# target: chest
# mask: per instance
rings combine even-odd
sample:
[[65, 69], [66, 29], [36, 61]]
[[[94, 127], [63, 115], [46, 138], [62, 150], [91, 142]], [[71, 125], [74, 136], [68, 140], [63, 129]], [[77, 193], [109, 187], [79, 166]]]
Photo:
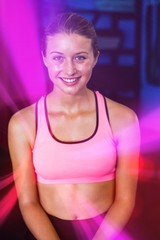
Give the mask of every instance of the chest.
[[97, 116], [95, 111], [82, 111], [75, 114], [69, 114], [69, 115], [62, 113], [57, 113], [51, 114], [49, 115], [49, 119], [50, 129], [53, 135], [58, 139], [62, 141], [71, 142], [80, 141], [88, 138], [93, 135], [96, 129], [97, 125]]

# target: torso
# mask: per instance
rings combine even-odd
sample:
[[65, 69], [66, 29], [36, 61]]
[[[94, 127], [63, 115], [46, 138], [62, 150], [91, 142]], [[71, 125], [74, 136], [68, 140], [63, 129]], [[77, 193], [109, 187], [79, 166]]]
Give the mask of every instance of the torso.
[[[113, 180], [103, 182], [79, 184], [46, 184], [38, 183], [38, 190], [39, 194], [40, 202], [42, 206], [47, 213], [58, 217], [64, 219], [83, 219], [93, 217], [99, 214], [108, 210], [112, 204], [114, 200], [114, 187], [115, 181]], [[87, 112], [83, 115], [81, 115], [80, 121], [76, 115], [72, 117], [72, 121], [68, 116], [63, 115], [56, 115], [57, 120], [58, 124], [54, 127], [56, 135], [58, 138], [64, 141], [78, 141], [86, 138], [92, 133], [95, 128], [95, 109], [92, 104], [92, 107], [88, 113]], [[68, 126], [72, 123], [72, 131], [68, 136]], [[115, 106], [109, 99], [109, 109]], [[63, 135], [61, 129], [61, 125], [63, 125]], [[76, 127], [78, 123], [78, 128]]]

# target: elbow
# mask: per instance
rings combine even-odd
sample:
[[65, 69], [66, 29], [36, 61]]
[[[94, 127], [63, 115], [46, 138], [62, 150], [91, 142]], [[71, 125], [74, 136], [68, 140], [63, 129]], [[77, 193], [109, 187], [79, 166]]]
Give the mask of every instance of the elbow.
[[22, 215], [26, 215], [27, 212], [27, 214], [31, 211], [32, 211], [40, 206], [39, 202], [37, 201], [26, 201], [24, 202], [19, 202], [20, 212], [21, 210]]

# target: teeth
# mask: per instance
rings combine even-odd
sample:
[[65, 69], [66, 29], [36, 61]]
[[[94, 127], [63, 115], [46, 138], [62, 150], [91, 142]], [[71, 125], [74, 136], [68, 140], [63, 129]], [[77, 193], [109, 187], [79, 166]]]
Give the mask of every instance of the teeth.
[[63, 80], [64, 81], [68, 83], [72, 83], [72, 82], [76, 81], [76, 78], [68, 79], [70, 78], [62, 78]]

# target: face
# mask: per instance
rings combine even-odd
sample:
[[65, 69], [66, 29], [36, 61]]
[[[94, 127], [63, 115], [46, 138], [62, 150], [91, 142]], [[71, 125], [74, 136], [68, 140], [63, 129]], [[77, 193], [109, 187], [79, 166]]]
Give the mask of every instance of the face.
[[49, 76], [54, 85], [54, 91], [62, 92], [68, 94], [76, 94], [81, 91], [85, 89], [88, 82], [91, 76], [93, 68], [97, 62], [97, 58], [94, 57], [91, 43], [91, 39], [86, 38], [86, 37], [75, 34], [58, 33], [48, 37], [46, 46], [46, 54], [47, 55], [43, 56], [44, 63], [48, 70]]

